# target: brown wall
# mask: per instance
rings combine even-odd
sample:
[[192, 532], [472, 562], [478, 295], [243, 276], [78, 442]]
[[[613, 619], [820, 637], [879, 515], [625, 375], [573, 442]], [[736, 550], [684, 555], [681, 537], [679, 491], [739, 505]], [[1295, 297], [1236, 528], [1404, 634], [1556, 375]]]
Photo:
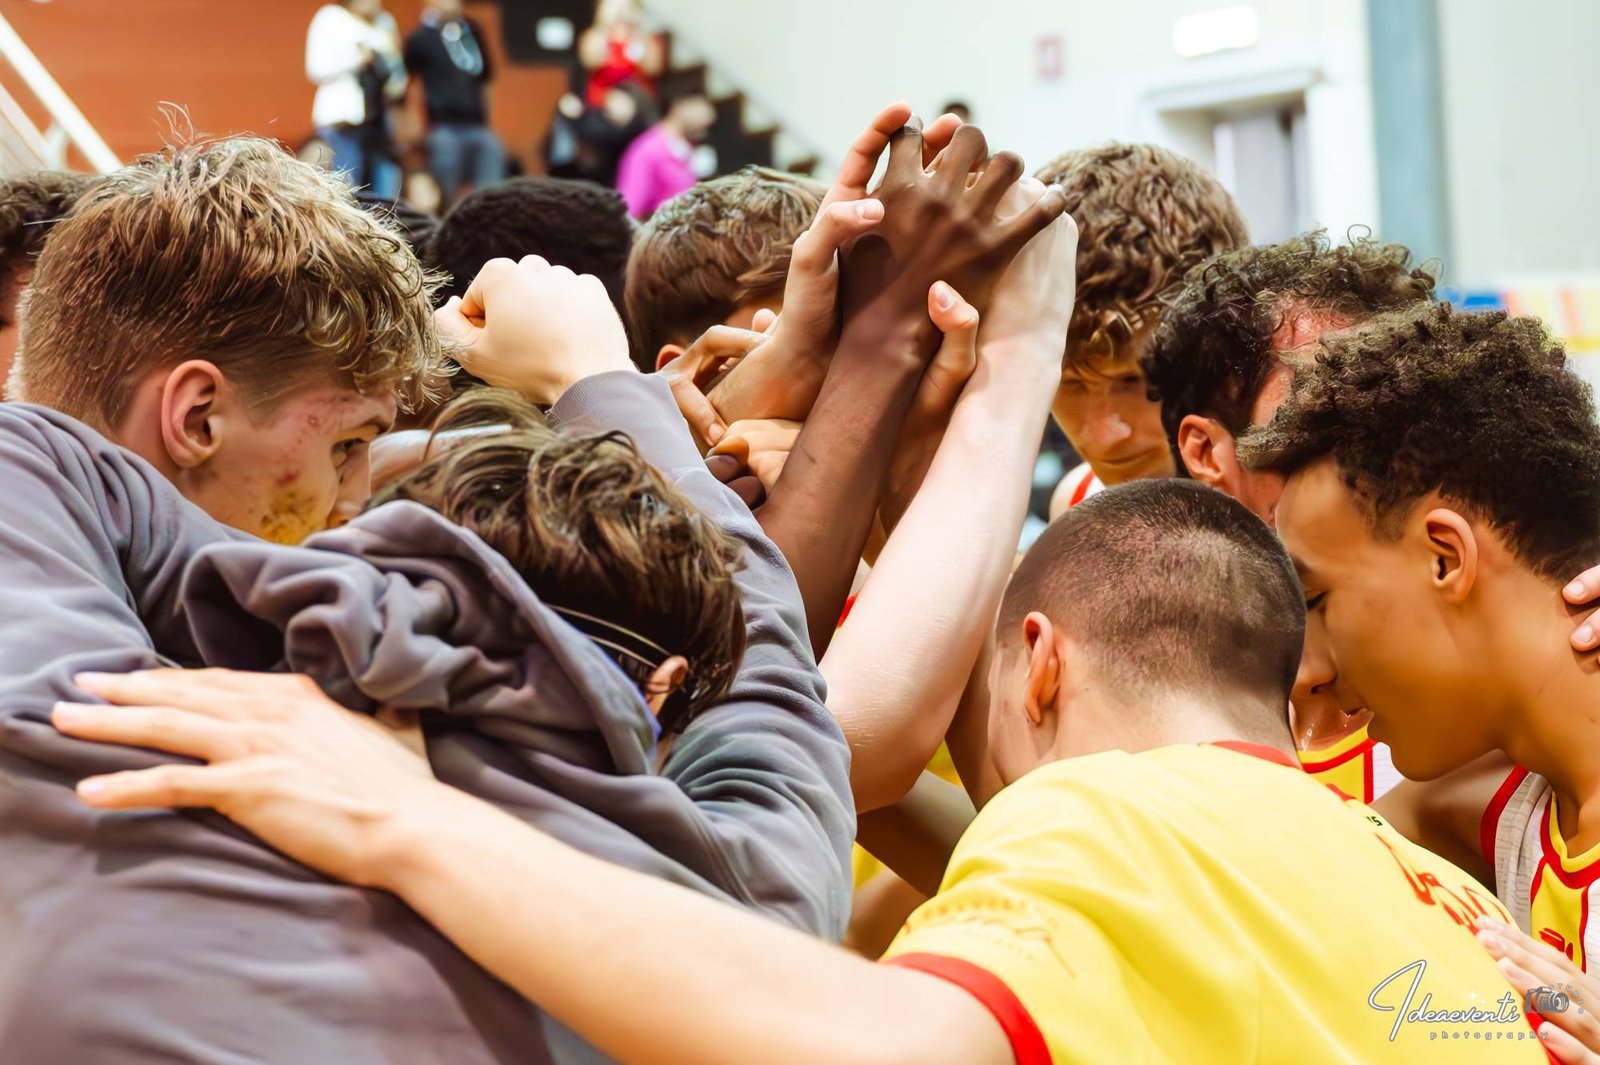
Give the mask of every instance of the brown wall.
[[[171, 128], [161, 114], [164, 102], [183, 106], [196, 130], [207, 133], [257, 132], [296, 146], [310, 136], [313, 90], [303, 73], [305, 31], [321, 0], [0, 0], [2, 13], [118, 155], [125, 159], [160, 146]], [[557, 99], [565, 88], [565, 74], [557, 68], [507, 67], [501, 60], [492, 92], [493, 122], [510, 150], [531, 165]], [[473, 1], [467, 8], [485, 29], [492, 56], [500, 59], [498, 4]], [[423, 0], [386, 0], [404, 35], [417, 24]], [[8, 69], [0, 80], [33, 113], [32, 100]]]

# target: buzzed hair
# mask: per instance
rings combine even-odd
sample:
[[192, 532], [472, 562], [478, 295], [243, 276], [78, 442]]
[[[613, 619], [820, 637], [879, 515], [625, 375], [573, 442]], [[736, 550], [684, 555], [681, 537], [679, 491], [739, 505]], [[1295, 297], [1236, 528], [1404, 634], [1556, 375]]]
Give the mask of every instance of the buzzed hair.
[[1044, 532], [1015, 571], [1000, 607], [997, 641], [1016, 640], [1028, 612], [1043, 612], [1091, 657], [1090, 666], [1105, 686], [1132, 702], [1155, 695], [1191, 692], [1220, 700], [1225, 710], [1236, 708], [1243, 734], [1276, 737], [1287, 721], [1261, 718], [1260, 704], [1286, 708], [1300, 660], [1305, 624], [1303, 591], [1285, 549], [1267, 525], [1226, 494], [1188, 481], [1155, 478], [1109, 488], [1073, 508]]

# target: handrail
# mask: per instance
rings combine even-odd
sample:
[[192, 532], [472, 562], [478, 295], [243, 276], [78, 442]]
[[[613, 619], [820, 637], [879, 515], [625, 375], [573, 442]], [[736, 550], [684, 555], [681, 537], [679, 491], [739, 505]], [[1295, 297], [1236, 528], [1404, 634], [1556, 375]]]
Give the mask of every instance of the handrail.
[[[122, 163], [65, 92], [39, 61], [4, 17], [0, 15], [0, 56], [14, 69], [33, 95], [47, 111], [55, 125], [82, 154], [91, 166], [100, 173], [107, 173], [120, 167]], [[48, 143], [49, 137], [47, 132], [42, 139]]]

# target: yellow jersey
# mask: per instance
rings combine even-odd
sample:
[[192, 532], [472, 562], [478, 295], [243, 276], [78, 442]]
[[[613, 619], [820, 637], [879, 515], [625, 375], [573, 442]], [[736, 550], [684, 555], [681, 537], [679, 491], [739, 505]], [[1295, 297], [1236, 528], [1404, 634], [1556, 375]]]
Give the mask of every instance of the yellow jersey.
[[1600, 944], [1600, 929], [1590, 924], [1591, 902], [1600, 878], [1600, 845], [1578, 854], [1570, 854], [1559, 830], [1554, 792], [1546, 778], [1518, 767], [1505, 779], [1482, 818], [1482, 851], [1495, 869], [1497, 895], [1524, 931], [1566, 955], [1578, 968], [1593, 973], [1600, 967], [1590, 962]]
[[1471, 924], [1484, 914], [1507, 918], [1499, 903], [1464, 872], [1402, 838], [1371, 810], [1310, 779], [1287, 754], [1249, 744], [1180, 745], [1134, 754], [1111, 752], [1047, 764], [1002, 791], [978, 816], [955, 852], [939, 894], [914, 913], [884, 958], [959, 983], [987, 1006], [1010, 1036], [1020, 1065], [1122, 1062], [1200, 1063], [1547, 1062], [1524, 1005], [1474, 937]]

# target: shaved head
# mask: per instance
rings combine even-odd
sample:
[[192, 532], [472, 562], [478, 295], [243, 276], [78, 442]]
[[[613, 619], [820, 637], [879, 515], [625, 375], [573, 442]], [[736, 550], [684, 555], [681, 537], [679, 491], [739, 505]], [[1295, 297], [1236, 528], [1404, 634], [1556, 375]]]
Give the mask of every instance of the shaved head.
[[1000, 610], [997, 638], [1002, 645], [1019, 640], [1028, 613], [1043, 613], [1088, 655], [1088, 664], [1103, 686], [1133, 701], [1161, 695], [1193, 693], [1225, 704], [1286, 707], [1300, 658], [1305, 622], [1303, 593], [1286, 552], [1268, 526], [1227, 495], [1192, 482], [1161, 478], [1112, 487], [1074, 507], [1042, 534], [1013, 575]]

